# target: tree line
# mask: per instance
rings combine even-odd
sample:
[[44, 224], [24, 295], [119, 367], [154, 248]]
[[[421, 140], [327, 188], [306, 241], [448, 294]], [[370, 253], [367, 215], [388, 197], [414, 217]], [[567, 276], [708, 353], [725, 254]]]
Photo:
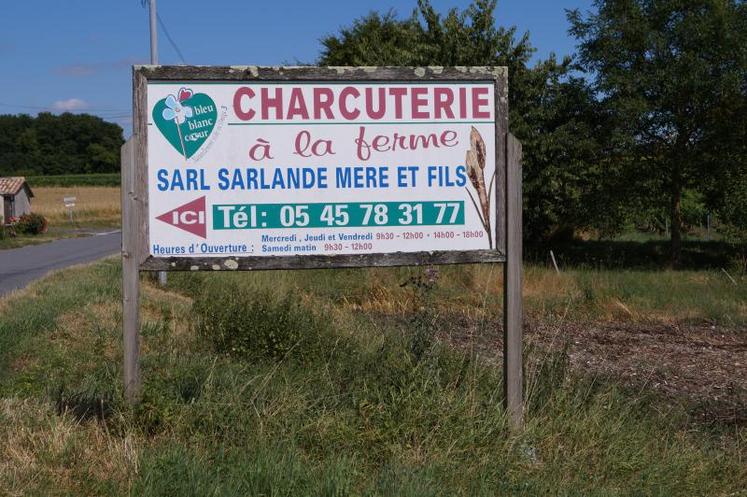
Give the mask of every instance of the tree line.
[[122, 127], [93, 115], [65, 113], [59, 115], [43, 112], [34, 117], [27, 115], [0, 115], [0, 176], [19, 175], [27, 176], [44, 175], [106, 173], [120, 172], [120, 148], [124, 142]]
[[631, 226], [667, 229], [671, 234], [673, 264], [679, 261], [683, 230], [696, 219], [712, 212], [733, 235], [744, 237], [747, 227], [747, 7], [742, 0], [595, 0], [591, 12], [567, 11], [570, 34], [576, 38], [578, 53], [560, 60], [553, 55], [530, 64], [534, 51], [527, 34], [518, 34], [515, 27], [496, 27], [496, 0], [476, 0], [464, 10], [453, 9], [441, 16], [427, 0], [420, 0], [411, 16], [399, 19], [393, 12], [374, 12], [322, 40], [324, 49], [317, 63], [324, 65], [497, 65], [509, 67], [509, 128], [523, 142], [524, 216], [526, 237], [531, 240], [566, 237], [586, 231], [609, 236]]
[[[569, 32], [576, 40], [577, 54], [559, 59], [554, 55], [536, 61], [528, 33], [519, 34], [515, 27], [496, 26], [496, 0], [475, 0], [465, 9], [439, 14], [428, 0], [419, 0], [410, 17], [399, 18], [394, 12], [374, 12], [323, 38], [318, 65], [385, 65], [424, 66], [489, 65], [509, 67], [510, 130], [523, 142], [524, 217], [527, 240], [561, 239], [587, 232], [606, 237], [632, 227], [671, 232], [672, 263], [677, 264], [684, 230], [711, 215], [719, 221], [723, 232], [737, 239], [747, 239], [747, 5], [744, 0], [596, 0], [589, 12], [567, 11]], [[45, 175], [118, 171], [122, 131], [119, 126], [88, 115], [42, 113], [37, 116], [0, 116], [0, 175], [14, 173]]]

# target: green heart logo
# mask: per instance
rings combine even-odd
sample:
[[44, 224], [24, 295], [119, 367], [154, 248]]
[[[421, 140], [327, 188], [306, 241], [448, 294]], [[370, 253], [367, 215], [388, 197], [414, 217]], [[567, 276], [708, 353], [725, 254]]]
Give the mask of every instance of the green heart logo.
[[215, 103], [208, 95], [201, 93], [194, 94], [190, 89], [181, 88], [176, 96], [171, 94], [158, 102], [153, 109], [153, 120], [162, 134], [177, 151], [187, 159], [194, 155], [210, 135], [215, 126], [217, 118], [217, 111]]

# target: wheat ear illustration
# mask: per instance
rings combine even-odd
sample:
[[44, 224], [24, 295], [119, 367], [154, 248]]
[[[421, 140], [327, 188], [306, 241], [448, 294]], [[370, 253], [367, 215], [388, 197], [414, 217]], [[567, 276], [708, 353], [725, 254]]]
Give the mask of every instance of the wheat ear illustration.
[[490, 224], [490, 189], [491, 191], [494, 177], [490, 178], [490, 186], [486, 187], [484, 172], [486, 161], [486, 146], [484, 141], [478, 130], [474, 127], [471, 127], [470, 136], [470, 148], [466, 153], [466, 163], [467, 173], [471, 183], [477, 194], [479, 205], [475, 200], [469, 188], [465, 187], [487, 234], [490, 248], [493, 246], [492, 239], [492, 232]]

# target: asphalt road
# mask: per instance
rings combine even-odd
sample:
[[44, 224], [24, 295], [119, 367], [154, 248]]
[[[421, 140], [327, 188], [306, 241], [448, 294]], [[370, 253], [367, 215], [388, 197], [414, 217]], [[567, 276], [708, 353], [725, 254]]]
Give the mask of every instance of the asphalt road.
[[90, 262], [119, 252], [121, 247], [121, 232], [108, 233], [85, 237], [64, 239], [42, 244], [7, 250], [0, 250], [0, 295], [23, 287], [53, 270], [64, 268], [72, 265]]

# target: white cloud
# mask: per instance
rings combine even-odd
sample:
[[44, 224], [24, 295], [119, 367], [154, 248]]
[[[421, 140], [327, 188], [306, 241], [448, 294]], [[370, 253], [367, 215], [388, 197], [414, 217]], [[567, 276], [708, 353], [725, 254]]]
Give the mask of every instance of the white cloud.
[[55, 101], [52, 105], [52, 109], [56, 111], [66, 112], [70, 112], [82, 110], [88, 107], [88, 104], [84, 100], [76, 98], [69, 98], [71, 99], [61, 100]]

